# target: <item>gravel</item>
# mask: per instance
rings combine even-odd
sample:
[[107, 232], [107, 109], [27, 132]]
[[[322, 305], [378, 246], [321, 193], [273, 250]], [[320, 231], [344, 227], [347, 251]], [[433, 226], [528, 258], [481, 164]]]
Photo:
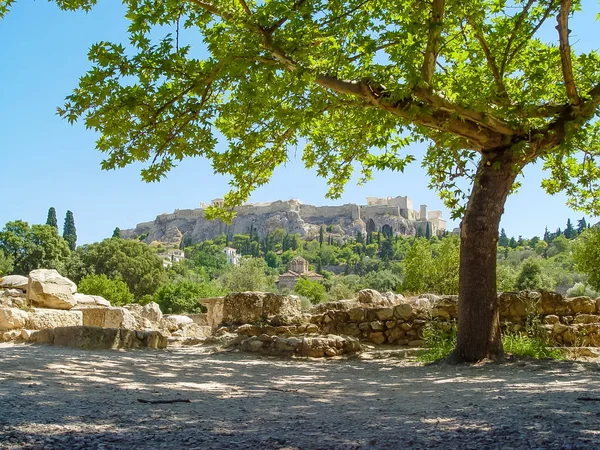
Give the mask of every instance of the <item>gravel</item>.
[[[522, 361], [474, 366], [424, 366], [406, 359], [365, 360], [357, 359], [280, 359], [228, 352], [214, 354], [197, 347], [161, 351], [93, 352], [54, 347], [0, 344], [0, 449], [39, 449], [149, 449], [368, 449], [445, 448], [483, 449], [538, 448], [563, 449], [600, 448], [600, 370], [597, 362], [543, 361]], [[141, 403], [139, 399], [149, 401], [180, 401], [173, 403]]]

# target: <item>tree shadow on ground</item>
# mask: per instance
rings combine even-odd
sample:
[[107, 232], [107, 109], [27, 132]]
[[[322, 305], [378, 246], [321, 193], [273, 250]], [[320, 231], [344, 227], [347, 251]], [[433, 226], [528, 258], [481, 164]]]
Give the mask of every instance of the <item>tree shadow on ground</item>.
[[[421, 366], [401, 360], [360, 361], [351, 359], [331, 360], [281, 359], [234, 353], [203, 354], [199, 348], [160, 351], [94, 352], [43, 346], [7, 345], [0, 347], [0, 448], [20, 447], [41, 448], [256, 448], [264, 449], [371, 448], [587, 448], [600, 446], [600, 433], [597, 429], [600, 401], [577, 400], [583, 397], [600, 399], [600, 372], [596, 363], [560, 361], [518, 361], [480, 366]], [[186, 403], [157, 404], [141, 403], [137, 400], [190, 400]]]

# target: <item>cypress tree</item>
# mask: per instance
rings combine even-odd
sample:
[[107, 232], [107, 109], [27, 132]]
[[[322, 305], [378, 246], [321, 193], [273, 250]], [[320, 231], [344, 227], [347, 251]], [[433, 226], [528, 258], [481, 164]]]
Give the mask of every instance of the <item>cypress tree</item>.
[[47, 219], [46, 224], [52, 226], [56, 229], [58, 230], [56, 211], [54, 207], [50, 207], [48, 211]]
[[71, 250], [75, 250], [77, 237], [73, 213], [69, 210], [66, 214], [63, 229], [63, 237], [67, 242]]
[[321, 247], [323, 246], [324, 238], [324, 230], [323, 226], [320, 227], [319, 236], [319, 246]]
[[[120, 228], [118, 227], [116, 227], [113, 232], [112, 237], [115, 238], [119, 238], [121, 237], [120, 232]], [[181, 242], [183, 243], [183, 239]]]

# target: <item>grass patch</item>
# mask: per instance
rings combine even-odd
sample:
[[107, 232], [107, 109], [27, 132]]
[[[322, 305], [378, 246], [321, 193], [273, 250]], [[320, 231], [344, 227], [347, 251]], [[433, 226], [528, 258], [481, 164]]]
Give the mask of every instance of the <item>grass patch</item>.
[[[523, 357], [539, 359], [549, 358], [554, 359], [563, 359], [564, 355], [557, 349], [550, 348], [542, 335], [539, 321], [533, 317], [527, 319], [525, 333], [521, 334], [517, 332], [507, 332], [503, 334], [503, 345], [505, 353], [510, 353], [516, 357]], [[455, 321], [452, 323], [432, 321], [425, 326], [423, 333], [423, 338], [427, 351], [417, 357], [417, 360], [424, 363], [432, 363], [445, 358], [452, 352], [456, 344], [456, 335], [457, 329]]]
[[516, 333], [508, 333], [503, 336], [503, 341], [504, 351], [518, 357], [526, 357], [538, 359], [548, 358], [555, 359], [562, 359], [563, 357], [562, 353], [557, 349], [550, 348], [543, 339], [537, 337], [533, 337]]
[[448, 324], [435, 321], [430, 321], [425, 327], [423, 331], [423, 338], [427, 351], [417, 357], [417, 360], [424, 363], [432, 363], [445, 358], [452, 352], [456, 344], [456, 324], [454, 323]]

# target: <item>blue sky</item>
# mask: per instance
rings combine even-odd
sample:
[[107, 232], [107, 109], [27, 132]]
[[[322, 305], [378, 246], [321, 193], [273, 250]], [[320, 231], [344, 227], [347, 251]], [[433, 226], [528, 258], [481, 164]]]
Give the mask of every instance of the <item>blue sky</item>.
[[[130, 228], [140, 222], [152, 220], [158, 214], [179, 209], [199, 207], [200, 202], [220, 197], [228, 190], [227, 180], [212, 173], [209, 161], [191, 158], [183, 162], [160, 183], [146, 184], [139, 177], [140, 166], [132, 166], [116, 171], [100, 171], [101, 155], [95, 148], [95, 135], [79, 124], [71, 126], [56, 115], [56, 108], [77, 84], [78, 79], [88, 69], [87, 52], [92, 43], [102, 40], [126, 42], [126, 23], [120, 12], [122, 6], [115, 0], [102, 2], [91, 13], [65, 12], [44, 1], [19, 0], [5, 19], [0, 22], [0, 52], [3, 64], [0, 68], [0, 185], [3, 199], [0, 211], [0, 226], [10, 220], [21, 219], [33, 223], [45, 223], [48, 208], [54, 205], [61, 225], [68, 208], [74, 213], [79, 244], [94, 242], [110, 236], [115, 227]], [[250, 201], [267, 201], [297, 198], [305, 203], [318, 205], [352, 203], [364, 204], [366, 196], [380, 197], [406, 195], [413, 199], [414, 205], [427, 204], [430, 209], [442, 209], [446, 218], [450, 215], [433, 191], [428, 190], [426, 174], [418, 162], [409, 166], [405, 173], [377, 172], [374, 180], [361, 188], [350, 182], [341, 200], [332, 201], [325, 198], [326, 184], [313, 171], [305, 170], [300, 160], [302, 149], [298, 148], [288, 165], [277, 170], [270, 184], [256, 191]], [[542, 172], [539, 164], [527, 167], [520, 192], [509, 198], [501, 225], [509, 235], [543, 235], [545, 225], [551, 230], [564, 226], [568, 217], [575, 221], [584, 215], [566, 207], [564, 195], [547, 196], [540, 187]], [[572, 42], [582, 50], [600, 47], [600, 40], [594, 19], [600, 8], [596, 1], [584, 1], [584, 15], [580, 14], [572, 24]], [[411, 152], [418, 157], [423, 149], [416, 146]], [[448, 228], [456, 227], [459, 222], [451, 221]], [[587, 217], [593, 224], [600, 219]]]

